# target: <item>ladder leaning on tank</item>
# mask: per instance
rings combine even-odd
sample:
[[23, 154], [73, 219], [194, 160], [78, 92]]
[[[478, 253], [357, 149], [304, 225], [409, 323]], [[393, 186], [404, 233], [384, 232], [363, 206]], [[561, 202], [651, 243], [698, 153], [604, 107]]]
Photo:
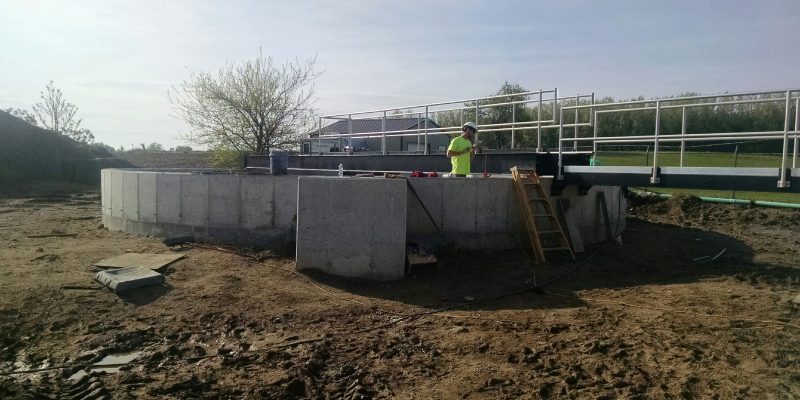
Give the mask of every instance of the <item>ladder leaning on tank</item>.
[[546, 259], [545, 252], [552, 251], [568, 251], [572, 259], [575, 260], [574, 253], [557, 217], [548, 195], [543, 188], [539, 176], [535, 170], [514, 168], [510, 168], [520, 203], [523, 216], [537, 263], [544, 263]]

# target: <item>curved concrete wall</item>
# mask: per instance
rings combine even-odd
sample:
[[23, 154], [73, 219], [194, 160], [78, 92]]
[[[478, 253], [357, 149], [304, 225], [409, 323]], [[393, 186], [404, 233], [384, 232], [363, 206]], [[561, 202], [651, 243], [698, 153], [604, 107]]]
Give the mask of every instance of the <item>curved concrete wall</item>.
[[247, 175], [203, 173], [195, 171], [175, 172], [117, 169], [105, 169], [101, 171], [102, 220], [107, 229], [135, 234], [165, 237], [191, 235], [203, 240], [220, 243], [232, 243], [262, 247], [281, 248], [293, 245], [297, 202], [297, 176]]
[[[515, 249], [528, 241], [512, 180], [507, 176], [468, 179], [422, 178], [397, 179], [305, 176], [242, 175], [192, 171], [164, 171], [121, 169], [104, 169], [102, 173], [102, 221], [108, 229], [137, 234], [165, 237], [191, 235], [208, 242], [227, 243], [285, 250], [296, 249], [298, 269], [314, 268], [335, 275], [383, 280], [401, 279], [404, 273], [406, 243], [410, 241], [423, 243], [432, 236], [438, 238], [437, 227], [448, 244], [460, 249], [479, 250]], [[619, 187], [594, 187], [585, 195], [578, 195], [576, 187], [571, 186], [552, 201], [569, 200], [563, 204], [566, 220], [574, 241], [586, 244], [599, 242], [607, 238], [607, 230], [617, 235], [624, 229], [626, 204]], [[597, 195], [604, 192], [611, 226], [606, 227]], [[543, 178], [543, 184], [547, 190], [553, 178]]]

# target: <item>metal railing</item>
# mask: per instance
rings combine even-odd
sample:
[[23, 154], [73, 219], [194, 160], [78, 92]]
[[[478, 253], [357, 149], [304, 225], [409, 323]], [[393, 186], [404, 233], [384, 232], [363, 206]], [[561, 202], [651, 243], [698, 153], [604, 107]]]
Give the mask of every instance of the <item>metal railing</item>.
[[[542, 151], [543, 135], [548, 130], [557, 135], [559, 179], [563, 179], [563, 154], [567, 153], [565, 144], [572, 142], [571, 151], [579, 151], [579, 144], [589, 142], [592, 147], [587, 152], [597, 153], [598, 145], [633, 143], [652, 143], [653, 155], [651, 183], [659, 184], [659, 152], [661, 143], [680, 143], [680, 157], [679, 166], [683, 168], [687, 142], [706, 142], [724, 140], [783, 140], [778, 188], [788, 188], [787, 171], [790, 157], [789, 138], [794, 140], [791, 152], [791, 168], [797, 168], [798, 152], [798, 138], [800, 134], [800, 89], [746, 92], [715, 95], [693, 96], [605, 103], [596, 103], [594, 94], [559, 97], [556, 89], [533, 91], [401, 107], [323, 116], [319, 118], [317, 138], [321, 155], [322, 140], [346, 140], [352, 150], [352, 138], [381, 138], [381, 154], [387, 154], [386, 137], [417, 137], [417, 153], [423, 144], [422, 154], [429, 154], [428, 136], [460, 134], [466, 110], [474, 114], [479, 133], [508, 132], [511, 137], [511, 149], [516, 148], [518, 131], [536, 131], [536, 151]], [[783, 103], [783, 130], [747, 132], [739, 131], [700, 133], [687, 133], [688, 110], [698, 108], [770, 103]], [[622, 132], [607, 136], [598, 135], [603, 115], [642, 112], [654, 111], [654, 127], [652, 135], [626, 135]], [[481, 110], [511, 105], [511, 122], [480, 123]], [[663, 134], [661, 127], [664, 110], [681, 109], [680, 134]], [[387, 119], [411, 115], [419, 120], [415, 130], [387, 130]], [[459, 112], [459, 125], [429, 127], [427, 122], [441, 112]], [[361, 118], [381, 121], [381, 130], [369, 132], [353, 132], [353, 116]], [[517, 121], [516, 105], [536, 107], [536, 119], [529, 121]], [[323, 133], [324, 120], [347, 121], [347, 132]], [[543, 119], [542, 111], [546, 108], [553, 113], [551, 118]], [[793, 104], [795, 116], [794, 129], [790, 128]], [[589, 127], [589, 136], [581, 136], [581, 128]], [[518, 99], [510, 101], [490, 102], [500, 99]]]
[[[683, 167], [686, 142], [695, 142], [750, 139], [759, 140], [782, 139], [781, 168], [778, 188], [788, 188], [787, 174], [789, 153], [789, 139], [794, 138], [791, 168], [796, 168], [798, 152], [798, 136], [800, 136], [800, 98], [794, 97], [800, 90], [792, 89], [788, 90], [751, 92], [704, 96], [697, 96], [586, 105], [565, 106], [560, 108], [559, 121], [562, 122], [558, 132], [559, 166], [559, 178], [563, 180], [563, 163], [564, 143], [571, 142], [576, 150], [579, 142], [592, 142], [592, 153], [597, 153], [597, 144], [642, 143], [653, 143], [653, 158], [651, 183], [656, 184], [660, 182], [658, 174], [659, 164], [659, 144], [666, 142], [680, 142], [680, 167]], [[728, 105], [755, 104], [762, 103], [784, 103], [784, 130], [776, 131], [692, 133], [687, 134], [687, 109]], [[644, 111], [655, 111], [654, 133], [650, 135], [637, 135], [599, 136], [600, 117], [604, 114], [641, 112]], [[572, 137], [566, 137], [568, 125], [563, 124], [565, 112], [575, 110], [576, 120], [580, 110], [587, 110], [591, 113], [592, 137], [579, 137], [577, 127]], [[681, 133], [664, 135], [661, 131], [662, 110], [681, 108]], [[792, 115], [792, 101], [794, 101], [795, 117], [794, 131], [789, 128]], [[746, 96], [769, 96], [755, 99], [732, 99]], [[777, 95], [781, 97], [768, 97]]]
[[[467, 99], [424, 104], [393, 108], [320, 116], [317, 131], [318, 151], [313, 153], [322, 154], [323, 140], [347, 141], [349, 149], [353, 149], [353, 139], [381, 138], [381, 154], [387, 154], [386, 137], [417, 137], [417, 149], [422, 145], [422, 154], [430, 154], [428, 136], [460, 134], [466, 111], [474, 115], [479, 131], [478, 135], [491, 132], [509, 132], [511, 136], [510, 145], [513, 150], [517, 146], [517, 131], [536, 131], [537, 150], [541, 150], [543, 130], [559, 128], [563, 125], [553, 118], [543, 119], [542, 114], [544, 107], [552, 108], [552, 115], [557, 116], [562, 103], [573, 100], [578, 104], [583, 98], [594, 103], [594, 94], [559, 97], [557, 87], [552, 90], [540, 90]], [[480, 123], [481, 110], [511, 105], [511, 122]], [[409, 116], [418, 119], [416, 130], [387, 130], [387, 121], [395, 118]], [[430, 127], [427, 122], [444, 112], [459, 112], [459, 125]], [[381, 130], [366, 132], [353, 132], [353, 116], [363, 119], [381, 121]], [[517, 105], [532, 105], [536, 107], [536, 119], [531, 121], [517, 121]], [[323, 125], [325, 120], [347, 121], [347, 132], [323, 133]], [[575, 124], [566, 124], [576, 128], [584, 126], [591, 126], [590, 122], [581, 123], [576, 120]], [[490, 102], [499, 99], [515, 99], [521, 100]]]

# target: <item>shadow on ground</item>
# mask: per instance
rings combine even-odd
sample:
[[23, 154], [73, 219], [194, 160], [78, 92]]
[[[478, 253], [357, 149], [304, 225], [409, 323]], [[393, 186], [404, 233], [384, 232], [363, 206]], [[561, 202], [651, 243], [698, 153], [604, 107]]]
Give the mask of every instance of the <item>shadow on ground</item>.
[[559, 296], [526, 292], [489, 301], [482, 301], [553, 281], [552, 286], [574, 293], [578, 291], [596, 289], [616, 289], [650, 285], [664, 285], [696, 282], [701, 280], [725, 277], [735, 277], [741, 280], [780, 280], [798, 273], [794, 267], [754, 264], [753, 250], [741, 241], [723, 234], [696, 229], [630, 220], [626, 231], [623, 235], [624, 245], [606, 244], [592, 246], [584, 253], [577, 255], [577, 263], [567, 258], [543, 265], [534, 265], [529, 257], [522, 251], [489, 252], [445, 257], [434, 269], [413, 271], [404, 281], [384, 283], [348, 280], [315, 272], [308, 273], [312, 278], [329, 285], [355, 294], [433, 308], [445, 307], [475, 299], [475, 303], [463, 309], [480, 310], [563, 308], [579, 307], [586, 305], [575, 295]]
[[124, 302], [138, 306], [141, 306], [149, 304], [157, 300], [168, 293], [173, 290], [173, 286], [165, 282], [164, 284], [139, 288], [124, 292], [118, 294], [119, 298], [123, 300]]

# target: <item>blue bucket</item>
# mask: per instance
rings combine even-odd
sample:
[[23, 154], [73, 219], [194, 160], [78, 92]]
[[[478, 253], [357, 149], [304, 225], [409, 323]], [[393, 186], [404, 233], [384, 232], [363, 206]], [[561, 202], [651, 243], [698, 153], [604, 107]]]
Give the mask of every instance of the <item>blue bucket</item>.
[[272, 175], [286, 175], [288, 171], [288, 151], [276, 150], [271, 150], [270, 153], [270, 170]]

